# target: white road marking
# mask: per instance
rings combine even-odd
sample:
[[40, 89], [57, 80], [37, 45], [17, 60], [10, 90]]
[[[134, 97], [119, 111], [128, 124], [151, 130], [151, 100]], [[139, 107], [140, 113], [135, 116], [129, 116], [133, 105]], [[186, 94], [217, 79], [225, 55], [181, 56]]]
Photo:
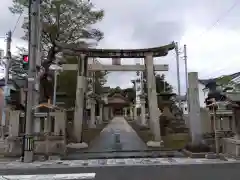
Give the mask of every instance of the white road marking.
[[96, 175], [96, 173], [80, 173], [76, 174], [52, 174], [46, 175], [42, 174], [38, 175], [12, 175], [0, 176], [0, 180], [33, 180], [62, 180], [79, 179], [94, 179]]

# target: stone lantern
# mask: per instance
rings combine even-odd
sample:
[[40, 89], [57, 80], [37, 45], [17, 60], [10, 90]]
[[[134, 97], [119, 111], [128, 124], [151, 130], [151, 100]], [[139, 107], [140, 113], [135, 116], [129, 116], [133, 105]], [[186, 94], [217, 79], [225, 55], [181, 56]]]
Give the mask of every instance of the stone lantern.
[[238, 139], [240, 139], [240, 92], [228, 92], [226, 93], [225, 93], [227, 98], [231, 100], [232, 104], [231, 105], [233, 111], [235, 123], [236, 135], [235, 137]]
[[147, 125], [146, 113], [146, 109], [145, 106], [146, 106], [146, 102], [145, 97], [147, 97], [143, 94], [141, 94], [140, 97], [141, 111], [141, 125], [145, 126], [146, 125]]
[[160, 116], [160, 121], [161, 135], [164, 136], [166, 135], [166, 128], [170, 123], [172, 121], [176, 118], [175, 117], [172, 113], [170, 109], [170, 108], [174, 102], [169, 99], [175, 95], [177, 95], [174, 93], [160, 93], [162, 94], [158, 94], [158, 104], [159, 108], [162, 112], [162, 114]]

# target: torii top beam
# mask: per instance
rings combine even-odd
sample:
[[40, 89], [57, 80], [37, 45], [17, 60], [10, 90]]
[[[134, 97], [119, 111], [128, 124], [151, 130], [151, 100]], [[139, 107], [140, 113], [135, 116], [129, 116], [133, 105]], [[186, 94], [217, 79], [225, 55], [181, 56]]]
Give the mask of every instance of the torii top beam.
[[153, 54], [153, 57], [157, 57], [166, 56], [168, 53], [168, 51], [173, 50], [175, 47], [175, 42], [173, 42], [167, 45], [158, 47], [141, 49], [100, 49], [81, 47], [77, 47], [74, 45], [65, 45], [61, 44], [58, 42], [56, 42], [56, 44], [61, 52], [64, 54], [72, 56], [81, 56], [79, 55], [84, 54], [88, 57], [103, 58], [144, 58], [148, 52]]

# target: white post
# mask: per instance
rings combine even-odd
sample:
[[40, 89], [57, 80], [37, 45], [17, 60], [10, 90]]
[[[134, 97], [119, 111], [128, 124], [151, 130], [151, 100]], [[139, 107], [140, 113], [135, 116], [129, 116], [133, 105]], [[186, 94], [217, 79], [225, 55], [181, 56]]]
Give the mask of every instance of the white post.
[[124, 116], [127, 117], [127, 108], [124, 108]]
[[34, 131], [35, 133], [39, 133], [41, 129], [41, 121], [40, 117], [35, 117], [34, 120]]
[[65, 135], [66, 131], [65, 133], [66, 115], [66, 113], [64, 112], [56, 111], [54, 116], [55, 116], [54, 132], [56, 135], [60, 135], [60, 134], [60, 130], [62, 134], [61, 135]]
[[202, 143], [202, 128], [201, 123], [200, 106], [199, 99], [198, 80], [198, 73], [196, 72], [190, 72], [189, 74], [188, 72], [189, 96], [189, 120], [190, 128], [192, 139], [192, 144], [197, 145]]
[[95, 121], [96, 123], [95, 109], [95, 105], [96, 103], [94, 99], [91, 99], [91, 105], [90, 114], [91, 112], [90, 117], [90, 122], [89, 127], [91, 128], [95, 128], [96, 126]]
[[103, 108], [104, 110], [103, 109], [104, 113], [103, 111], [103, 117], [105, 121], [108, 121], [109, 119], [109, 107], [106, 106]]
[[112, 106], [110, 109], [111, 116], [111, 120], [114, 116], [114, 114]]
[[158, 111], [157, 94], [156, 89], [156, 85], [154, 73], [154, 69], [153, 58], [152, 53], [148, 53], [145, 57], [144, 62], [146, 66], [147, 83], [148, 95], [149, 114], [150, 115], [149, 117], [151, 130], [153, 131], [155, 141], [161, 142], [160, 129]]
[[129, 109], [130, 109], [130, 117], [133, 121], [133, 107], [131, 105]]
[[11, 109], [10, 113], [9, 122], [9, 136], [12, 137], [18, 137], [19, 135], [19, 119], [20, 111], [12, 111]]
[[146, 116], [145, 113], [146, 115], [145, 104], [145, 99], [141, 99], [141, 125], [146, 125]]
[[133, 110], [134, 116], [134, 120], [138, 120], [137, 113], [137, 109], [136, 105], [134, 105]]
[[48, 124], [49, 126], [48, 118], [44, 118], [44, 133], [48, 133], [49, 131], [49, 127]]
[[102, 102], [99, 106], [99, 124], [102, 124], [103, 122], [103, 106]]
[[54, 70], [54, 86], [53, 99], [53, 104], [55, 107], [56, 103], [56, 97], [57, 85], [58, 71], [56, 70]]

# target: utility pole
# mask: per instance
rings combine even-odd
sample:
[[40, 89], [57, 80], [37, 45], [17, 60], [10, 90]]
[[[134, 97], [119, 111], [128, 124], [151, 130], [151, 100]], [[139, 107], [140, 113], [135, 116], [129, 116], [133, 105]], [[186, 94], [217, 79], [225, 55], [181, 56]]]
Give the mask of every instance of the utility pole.
[[7, 34], [6, 52], [6, 60], [5, 75], [4, 92], [4, 96], [2, 112], [1, 127], [1, 131], [2, 139], [4, 139], [4, 127], [6, 124], [6, 116], [5, 112], [7, 103], [6, 104], [6, 99], [8, 88], [7, 84], [8, 86], [9, 75], [9, 71], [11, 64], [11, 45], [12, 37], [12, 33], [10, 30]]
[[185, 77], [186, 91], [186, 98], [187, 106], [187, 110], [189, 113], [189, 109], [188, 98], [189, 100], [188, 93], [189, 95], [188, 90], [188, 70], [187, 66], [188, 68], [187, 63], [187, 48], [185, 44], [184, 47], [184, 55], [185, 69]]
[[[37, 21], [38, 24], [37, 25], [38, 29], [37, 27], [37, 50], [36, 65], [37, 67], [41, 67], [41, 60], [42, 56], [41, 49], [41, 34], [42, 30], [41, 15], [41, 6], [38, 6], [37, 17], [38, 20]], [[34, 105], [38, 105], [39, 104], [40, 92], [40, 68], [39, 71], [36, 71], [36, 80], [34, 96]]]
[[179, 50], [178, 43], [175, 44], [176, 57], [177, 71], [177, 78], [178, 88], [177, 86], [178, 90], [179, 100], [178, 99], [179, 103], [178, 101], [179, 105], [179, 108], [181, 108], [181, 99], [180, 98], [181, 94], [180, 79], [180, 74], [179, 59]]
[[39, 20], [38, 16], [38, 12], [40, 4], [40, 0], [33, 0], [35, 1], [30, 0], [29, 3], [29, 33], [29, 67], [27, 81], [27, 94], [26, 111], [25, 115], [26, 119], [26, 128], [24, 140], [25, 140], [24, 155], [24, 162], [32, 162], [33, 160], [33, 139], [32, 135], [33, 123], [34, 116], [33, 118], [33, 111], [32, 107], [34, 106], [34, 93], [35, 89], [36, 73], [36, 63], [38, 50], [37, 46], [38, 44], [37, 39], [38, 41], [38, 33], [39, 25], [38, 20]]

